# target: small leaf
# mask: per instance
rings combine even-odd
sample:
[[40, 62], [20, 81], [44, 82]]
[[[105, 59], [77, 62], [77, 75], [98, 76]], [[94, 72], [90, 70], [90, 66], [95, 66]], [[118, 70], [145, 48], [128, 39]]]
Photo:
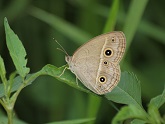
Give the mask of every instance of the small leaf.
[[85, 119], [81, 119], [69, 120], [65, 121], [53, 122], [47, 124], [80, 124], [90, 122], [95, 120], [95, 118], [86, 118]]
[[8, 82], [9, 82], [9, 89], [10, 91], [13, 85], [14, 79], [15, 78], [17, 74], [16, 71], [10, 74]]
[[0, 57], [0, 76], [3, 83], [3, 85], [0, 81], [1, 88], [0, 86], [0, 93], [1, 91], [4, 95], [5, 94], [5, 90], [7, 86], [6, 72], [4, 62], [1, 56]]
[[[13, 84], [11, 90], [11, 92], [13, 92], [17, 91], [22, 84], [22, 77], [18, 76], [14, 78]], [[0, 84], [0, 98], [4, 96], [4, 85], [2, 84]], [[32, 76], [34, 74], [28, 74], [27, 77], [28, 78]], [[28, 82], [26, 86], [30, 85], [31, 83], [32, 82]]]
[[128, 105], [130, 106], [124, 106], [117, 114], [113, 119], [112, 122], [112, 124], [117, 124], [121, 123], [126, 120], [129, 119], [137, 119], [142, 120], [146, 122], [148, 121], [148, 116], [145, 112], [133, 105]]
[[133, 119], [135, 120], [131, 121], [131, 124], [146, 124], [146, 122], [142, 120], [138, 119]]
[[26, 55], [26, 52], [22, 44], [17, 35], [13, 32], [8, 23], [7, 18], [5, 18], [4, 21], [5, 30], [6, 34], [6, 41], [8, 49], [9, 49], [10, 55], [13, 61], [17, 71], [22, 78], [23, 76], [23, 78], [29, 73], [30, 69], [26, 67], [27, 61], [27, 59], [25, 59]]
[[6, 72], [4, 62], [1, 56], [0, 57], [0, 74], [2, 79], [2, 75], [4, 77], [6, 77]]
[[5, 67], [4, 62], [1, 56], [0, 57], [0, 75], [3, 82], [4, 83], [6, 83], [3, 85], [6, 85], [7, 81], [6, 76], [6, 71]]
[[139, 81], [136, 76], [133, 73], [123, 72], [121, 74], [121, 79], [119, 83], [112, 91], [112, 92], [105, 94], [105, 97], [109, 100], [111, 100], [118, 103], [126, 104], [131, 105], [129, 104], [136, 105], [134, 106], [141, 108], [139, 109], [143, 109], [141, 101], [141, 89]]
[[155, 97], [151, 99], [151, 100], [149, 104], [149, 106], [155, 106], [158, 110], [165, 102], [165, 87], [162, 94]]
[[[161, 124], [162, 121], [163, 123], [163, 120], [160, 115], [158, 108], [155, 106], [150, 104], [148, 107], [148, 112], [150, 116], [150, 121], [155, 124]], [[164, 121], [164, 123], [165, 123], [165, 122]]]
[[4, 96], [5, 94], [4, 86], [0, 81], [0, 98]]

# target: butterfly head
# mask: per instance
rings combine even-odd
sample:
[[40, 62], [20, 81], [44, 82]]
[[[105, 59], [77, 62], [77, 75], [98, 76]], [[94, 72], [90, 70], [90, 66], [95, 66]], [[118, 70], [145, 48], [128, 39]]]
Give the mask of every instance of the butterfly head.
[[70, 64], [72, 60], [72, 56], [67, 56], [69, 55], [65, 56], [65, 60], [70, 66]]
[[69, 65], [69, 69], [74, 73], [73, 64], [72, 60], [72, 56], [67, 56], [69, 55], [65, 56], [65, 60], [68, 64]]

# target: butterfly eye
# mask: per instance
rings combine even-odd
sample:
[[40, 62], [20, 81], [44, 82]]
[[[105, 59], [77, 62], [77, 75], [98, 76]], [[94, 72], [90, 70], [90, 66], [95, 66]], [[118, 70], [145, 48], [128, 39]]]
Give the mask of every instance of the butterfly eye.
[[111, 57], [113, 53], [112, 49], [110, 48], [108, 48], [104, 50], [104, 56], [107, 57]]
[[102, 84], [106, 83], [106, 77], [104, 76], [100, 76], [99, 78], [99, 82]]

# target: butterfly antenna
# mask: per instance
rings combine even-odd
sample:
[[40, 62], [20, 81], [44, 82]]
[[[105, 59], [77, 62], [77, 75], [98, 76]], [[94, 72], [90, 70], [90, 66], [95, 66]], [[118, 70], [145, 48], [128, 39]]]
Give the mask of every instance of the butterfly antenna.
[[69, 56], [69, 55], [63, 47], [58, 41], [53, 38], [57, 44], [62, 48], [60, 49], [61, 48], [56, 48], [59, 50], [63, 52], [68, 56]]

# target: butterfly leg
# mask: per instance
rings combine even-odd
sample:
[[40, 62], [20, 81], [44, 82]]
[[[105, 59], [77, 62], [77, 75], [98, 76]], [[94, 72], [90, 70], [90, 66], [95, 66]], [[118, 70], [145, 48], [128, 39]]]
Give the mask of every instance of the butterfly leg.
[[60, 75], [59, 75], [56, 77], [61, 77], [64, 73], [65, 71], [68, 67], [66, 65], [65, 67]]
[[76, 76], [76, 82], [77, 86], [79, 86], [78, 83], [78, 78]]

